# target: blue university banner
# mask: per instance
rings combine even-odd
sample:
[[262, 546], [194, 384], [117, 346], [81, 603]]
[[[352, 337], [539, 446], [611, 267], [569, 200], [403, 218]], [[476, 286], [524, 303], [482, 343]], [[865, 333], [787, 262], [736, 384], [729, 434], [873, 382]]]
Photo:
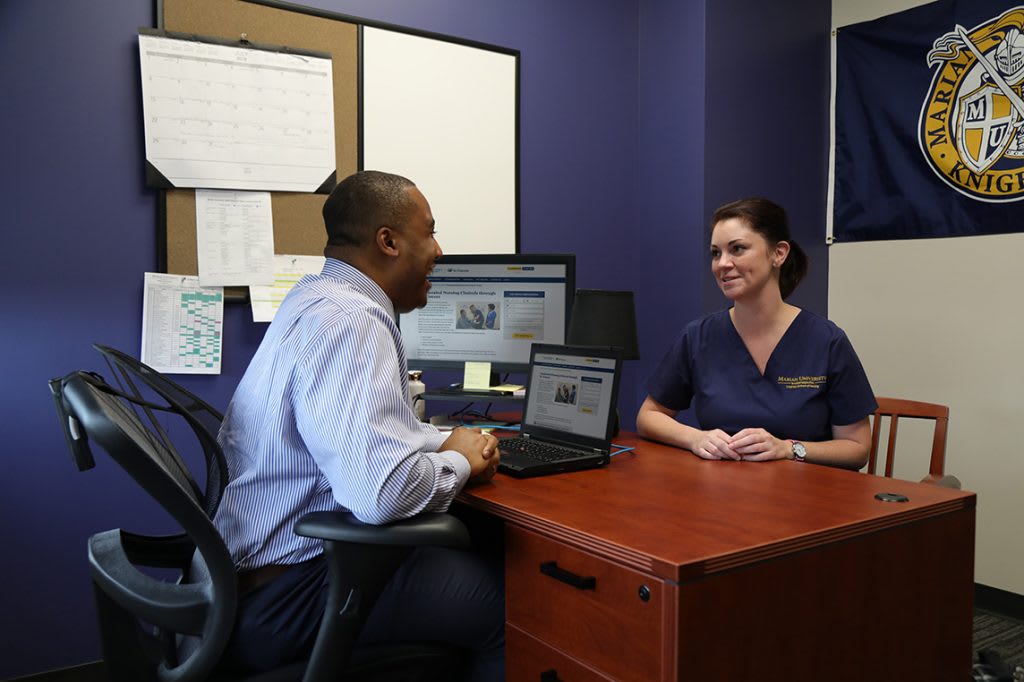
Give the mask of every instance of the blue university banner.
[[979, 235], [1024, 232], [1024, 3], [988, 0], [942, 0], [882, 18], [838, 29], [836, 40], [835, 168], [833, 238], [839, 242]]

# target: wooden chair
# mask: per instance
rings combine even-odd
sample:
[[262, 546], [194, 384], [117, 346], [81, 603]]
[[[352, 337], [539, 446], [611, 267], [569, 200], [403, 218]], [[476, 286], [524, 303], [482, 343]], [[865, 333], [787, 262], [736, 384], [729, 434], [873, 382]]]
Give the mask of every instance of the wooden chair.
[[875, 397], [879, 407], [874, 413], [872, 424], [872, 438], [867, 473], [875, 474], [878, 461], [879, 443], [883, 417], [889, 417], [889, 426], [888, 441], [885, 453], [885, 465], [884, 476], [892, 478], [898, 425], [900, 417], [919, 419], [930, 419], [935, 421], [929, 473], [920, 481], [960, 489], [960, 482], [955, 476], [945, 475], [944, 468], [949, 410], [948, 406], [931, 403], [884, 397]]

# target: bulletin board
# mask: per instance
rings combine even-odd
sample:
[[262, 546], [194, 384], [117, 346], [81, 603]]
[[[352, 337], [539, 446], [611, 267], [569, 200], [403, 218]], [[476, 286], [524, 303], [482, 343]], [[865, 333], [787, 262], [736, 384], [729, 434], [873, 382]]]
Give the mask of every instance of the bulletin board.
[[[157, 0], [156, 12], [158, 29], [224, 40], [327, 53], [332, 56], [337, 166], [335, 176], [340, 180], [363, 167], [403, 174], [413, 180], [430, 200], [439, 229], [442, 248], [448, 253], [519, 252], [518, 51], [442, 36], [272, 0]], [[198, 275], [195, 190], [191, 189], [162, 189], [159, 210], [158, 260], [166, 273]], [[271, 192], [275, 253], [321, 255], [326, 240], [321, 213], [325, 194]], [[364, 134], [366, 91], [374, 108], [387, 93], [408, 91], [407, 84], [393, 80], [415, 61], [421, 62], [429, 57], [436, 73], [419, 72], [418, 81], [445, 83], [444, 98], [425, 106], [422, 101], [403, 107], [408, 114], [385, 118], [374, 113], [369, 138]], [[371, 70], [366, 73], [364, 30], [374, 30], [374, 44], [386, 45], [394, 38], [409, 49], [372, 51]], [[247, 288], [225, 291], [227, 300], [245, 300]], [[453, 63], [470, 63], [476, 66], [459, 74], [450, 72]], [[467, 111], [475, 112], [473, 119], [456, 119]]]
[[[243, 37], [251, 43], [274, 45], [331, 53], [334, 79], [335, 140], [337, 165], [336, 178], [343, 178], [358, 170], [358, 24], [234, 0], [164, 0], [158, 8], [159, 29], [235, 41]], [[323, 194], [272, 192], [272, 204], [275, 252], [289, 254], [322, 255], [326, 237], [320, 212], [325, 199]], [[198, 275], [195, 190], [189, 189], [167, 189], [164, 194], [161, 209], [164, 235], [157, 241], [165, 247], [162, 263], [168, 273]], [[243, 288], [234, 298], [246, 296]]]

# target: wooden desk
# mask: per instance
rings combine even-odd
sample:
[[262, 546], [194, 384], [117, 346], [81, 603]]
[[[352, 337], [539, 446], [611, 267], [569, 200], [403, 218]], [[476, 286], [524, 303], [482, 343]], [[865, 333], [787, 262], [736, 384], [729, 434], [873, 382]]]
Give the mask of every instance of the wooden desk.
[[[638, 446], [635, 452], [616, 456], [607, 468], [525, 480], [499, 475], [490, 483], [465, 490], [460, 501], [505, 520], [508, 680], [673, 680], [867, 682], [886, 679], [963, 682], [969, 678], [972, 651], [973, 561], [976, 498], [973, 493], [787, 461], [756, 463], [701, 460], [687, 453], [622, 434], [615, 442]], [[873, 499], [881, 491], [908, 495], [909, 503], [889, 503]], [[570, 585], [574, 577], [594, 579], [592, 588]]]

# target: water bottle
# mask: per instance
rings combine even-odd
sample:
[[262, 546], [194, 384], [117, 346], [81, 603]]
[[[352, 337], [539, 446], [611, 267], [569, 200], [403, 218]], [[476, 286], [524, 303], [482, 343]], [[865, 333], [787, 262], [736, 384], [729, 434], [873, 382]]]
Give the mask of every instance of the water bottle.
[[425, 385], [421, 378], [423, 372], [416, 370], [412, 370], [408, 372], [408, 378], [410, 397], [415, 414], [420, 421], [425, 421], [425, 402], [422, 395], [425, 391]]

